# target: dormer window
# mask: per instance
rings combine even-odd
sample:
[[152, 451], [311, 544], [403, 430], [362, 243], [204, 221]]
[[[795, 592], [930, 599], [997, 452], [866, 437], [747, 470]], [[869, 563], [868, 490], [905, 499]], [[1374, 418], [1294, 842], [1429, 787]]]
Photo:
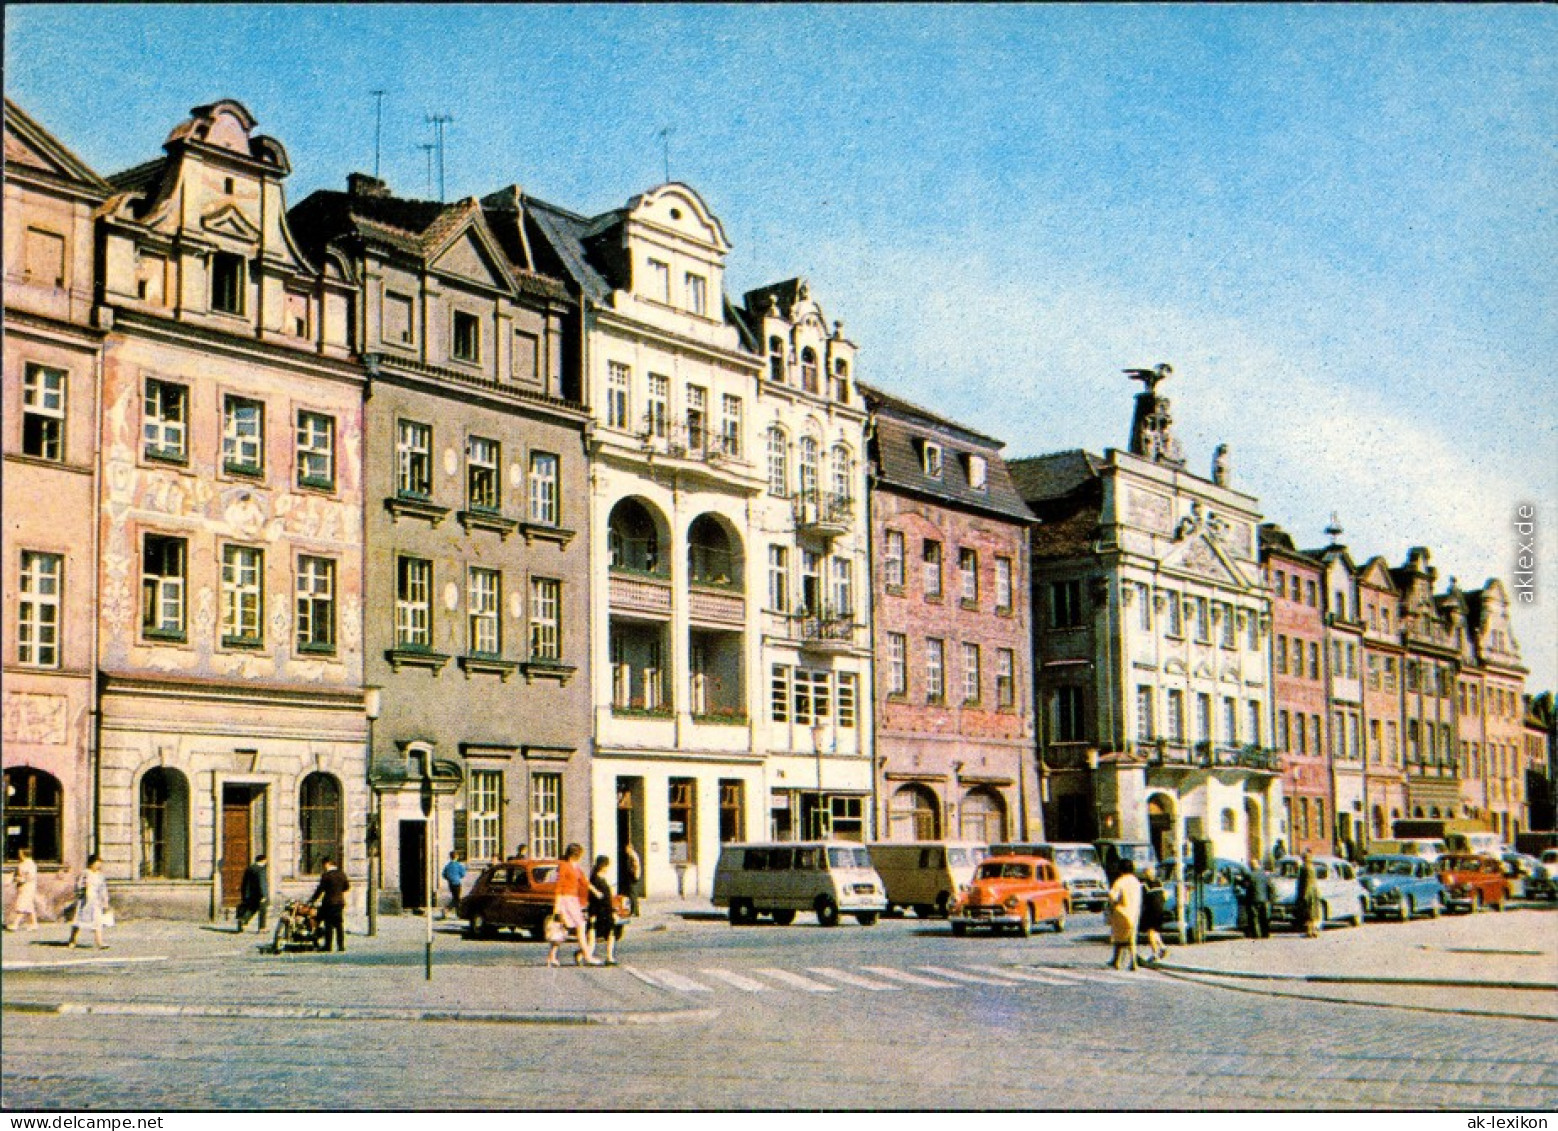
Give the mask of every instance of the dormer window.
[[770, 379], [774, 382], [782, 385], [785, 381], [785, 348], [783, 339], [777, 336], [772, 336], [769, 340], [769, 367]]
[[929, 441], [921, 441], [921, 450], [922, 468], [925, 475], [932, 478], [940, 478], [942, 471], [942, 459], [943, 455], [941, 445]]
[[814, 394], [819, 393], [819, 378], [817, 356], [814, 350], [810, 347], [804, 347], [801, 353], [801, 383], [804, 391]]
[[662, 303], [670, 304], [670, 269], [669, 264], [650, 258], [647, 262], [648, 274], [646, 296]]
[[986, 489], [987, 483], [987, 462], [983, 456], [970, 454], [966, 458], [966, 468], [969, 485], [972, 489], [982, 491]]
[[457, 360], [477, 363], [480, 359], [480, 329], [478, 319], [475, 315], [459, 310], [453, 312], [453, 329], [452, 356]]
[[685, 280], [688, 308], [695, 315], [704, 316], [707, 312], [707, 281], [703, 276], [692, 273], [686, 273]]
[[848, 362], [842, 358], [836, 358], [834, 362], [834, 371], [830, 383], [830, 396], [840, 404], [848, 404], [850, 399]]
[[215, 252], [211, 260], [211, 308], [216, 311], [229, 314], [240, 315], [244, 313], [245, 266], [242, 256], [226, 252]]

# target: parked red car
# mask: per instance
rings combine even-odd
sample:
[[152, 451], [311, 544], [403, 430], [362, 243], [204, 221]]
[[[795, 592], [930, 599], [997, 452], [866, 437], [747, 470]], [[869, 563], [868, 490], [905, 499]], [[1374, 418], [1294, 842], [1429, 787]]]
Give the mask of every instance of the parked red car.
[[1501, 861], [1491, 856], [1472, 854], [1441, 855], [1436, 862], [1446, 893], [1446, 904], [1450, 909], [1477, 912], [1488, 906], [1500, 912], [1509, 895], [1508, 884]]
[[1051, 861], [1039, 857], [1010, 855], [989, 857], [980, 863], [970, 884], [951, 909], [952, 934], [962, 937], [971, 927], [988, 928], [996, 932], [1011, 929], [1026, 937], [1037, 924], [1048, 921], [1057, 932], [1064, 930], [1069, 901], [1065, 886]]
[[[473, 937], [489, 937], [501, 928], [524, 933], [537, 940], [544, 938], [544, 924], [553, 907], [559, 861], [554, 859], [513, 860], [486, 868], [469, 894], [461, 902], [459, 913], [467, 922], [467, 934]], [[623, 895], [615, 895], [614, 900], [618, 931], [629, 916], [629, 902]]]

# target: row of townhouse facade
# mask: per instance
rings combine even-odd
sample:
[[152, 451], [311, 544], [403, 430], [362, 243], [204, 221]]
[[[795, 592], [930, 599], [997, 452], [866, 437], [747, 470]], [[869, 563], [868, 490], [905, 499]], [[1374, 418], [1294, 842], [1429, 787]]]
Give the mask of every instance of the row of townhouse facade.
[[[101, 178], [15, 104], [6, 103], [5, 605], [6, 861], [32, 848], [57, 906], [89, 853], [98, 853], [126, 910], [215, 917], [235, 903], [243, 867], [265, 850], [278, 892], [305, 895], [333, 857], [377, 910], [422, 907], [449, 851], [481, 864], [520, 850], [549, 857], [575, 839], [619, 860], [631, 843], [643, 860], [647, 893], [708, 894], [721, 844], [735, 839], [1026, 834], [1037, 829], [1025, 593], [1029, 515], [1010, 488], [996, 442], [857, 384], [856, 347], [797, 278], [728, 299], [724, 227], [692, 188], [668, 183], [593, 217], [530, 198], [517, 185], [453, 204], [404, 198], [365, 174], [287, 207], [288, 154], [237, 101], [196, 107], [150, 162]], [[905, 712], [906, 690], [885, 691], [873, 663], [878, 541], [939, 528], [955, 576], [937, 628], [957, 690], [898, 718], [901, 748], [877, 742], [882, 703]], [[881, 477], [875, 414], [897, 415], [895, 451], [915, 428], [931, 434], [957, 490]], [[870, 516], [877, 496], [894, 500], [880, 532]]]

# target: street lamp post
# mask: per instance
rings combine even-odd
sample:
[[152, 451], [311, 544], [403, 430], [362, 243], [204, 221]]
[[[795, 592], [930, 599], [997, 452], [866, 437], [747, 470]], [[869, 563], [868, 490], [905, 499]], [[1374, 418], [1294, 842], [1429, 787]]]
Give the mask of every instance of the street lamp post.
[[368, 859], [368, 904], [367, 913], [369, 938], [377, 935], [379, 891], [379, 878], [381, 839], [379, 800], [373, 772], [373, 740], [374, 724], [381, 712], [381, 688], [367, 687], [364, 694], [364, 705], [367, 722], [367, 778], [370, 791], [370, 810], [366, 840]]
[[817, 800], [814, 812], [815, 834], [819, 839], [823, 836], [823, 820], [824, 806], [822, 758], [821, 746], [825, 728], [820, 721], [810, 727], [816, 766], [816, 780]]

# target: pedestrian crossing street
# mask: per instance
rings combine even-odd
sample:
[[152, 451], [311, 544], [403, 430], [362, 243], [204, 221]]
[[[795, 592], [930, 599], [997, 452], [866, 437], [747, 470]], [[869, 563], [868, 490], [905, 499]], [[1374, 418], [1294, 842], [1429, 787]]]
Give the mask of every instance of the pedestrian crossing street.
[[1010, 967], [974, 964], [946, 965], [917, 965], [904, 968], [870, 965], [852, 967], [816, 966], [795, 970], [767, 967], [750, 968], [740, 972], [717, 968], [685, 970], [651, 969], [623, 963], [622, 970], [649, 986], [692, 994], [738, 993], [759, 994], [788, 991], [812, 994], [826, 994], [855, 991], [889, 993], [910, 990], [943, 991], [994, 987], [1014, 989], [1045, 987], [1056, 989], [1077, 989], [1090, 986], [1127, 986], [1148, 984], [1159, 981], [1146, 969], [1131, 973], [1102, 968], [1048, 967]]

